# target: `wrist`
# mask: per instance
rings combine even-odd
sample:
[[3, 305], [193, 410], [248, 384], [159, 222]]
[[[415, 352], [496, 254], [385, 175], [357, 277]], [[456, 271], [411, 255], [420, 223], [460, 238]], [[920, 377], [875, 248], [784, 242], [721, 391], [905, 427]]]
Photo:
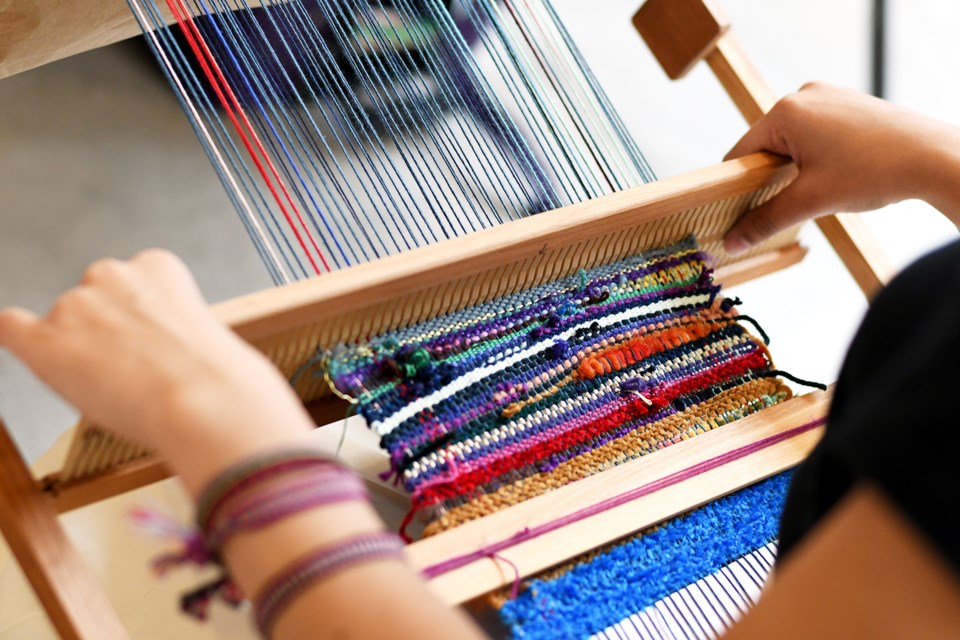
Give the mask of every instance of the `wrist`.
[[916, 153], [905, 158], [914, 171], [916, 188], [907, 196], [920, 199], [935, 207], [956, 224], [960, 224], [960, 128], [941, 124], [924, 139], [920, 149]]
[[259, 384], [252, 388], [229, 380], [211, 381], [174, 390], [163, 405], [167, 408], [158, 419], [162, 422], [151, 429], [153, 447], [181, 479], [190, 494], [195, 498], [211, 479], [229, 467], [264, 451], [308, 445], [308, 435], [314, 425], [292, 390], [278, 377], [258, 380]]

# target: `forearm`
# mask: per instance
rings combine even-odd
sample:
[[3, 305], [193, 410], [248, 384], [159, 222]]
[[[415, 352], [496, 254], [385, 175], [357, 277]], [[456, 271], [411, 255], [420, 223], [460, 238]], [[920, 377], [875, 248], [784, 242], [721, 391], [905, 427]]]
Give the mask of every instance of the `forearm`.
[[872, 485], [858, 485], [848, 493], [777, 571], [758, 604], [724, 637], [734, 640], [777, 638], [785, 640], [815, 638], [826, 640], [856, 637], [881, 639], [908, 638], [954, 638], [960, 623], [960, 584], [928, 540], [882, 492]]
[[262, 374], [250, 373], [245, 376], [258, 386], [252, 389], [245, 383], [239, 384], [229, 379], [186, 385], [174, 390], [164, 403], [165, 424], [158, 425], [156, 432], [162, 435], [151, 438], [158, 453], [178, 476], [191, 496], [196, 499], [212, 479], [229, 467], [266, 451], [306, 446], [310, 446], [309, 435], [314, 426], [310, 418], [286, 384], [272, 369]]
[[960, 128], [946, 124], [942, 129], [941, 134], [936, 140], [931, 140], [927, 152], [917, 160], [918, 186], [916, 197], [925, 201], [936, 208], [955, 225], [960, 226]]
[[[375, 637], [421, 638], [439, 636], [465, 638], [481, 636], [461, 612], [441, 604], [411, 568], [395, 558], [375, 559], [346, 568], [317, 583], [299, 597], [278, 618], [273, 637], [286, 639], [336, 637]], [[219, 474], [227, 468], [268, 451], [309, 446], [310, 419], [281, 379], [275, 376], [258, 376], [259, 387], [232, 402], [213, 387], [181, 391], [171, 404], [182, 417], [178, 424], [172, 425], [158, 447], [195, 498]], [[315, 551], [367, 533], [384, 531], [385, 525], [369, 504], [356, 500], [308, 509], [261, 529], [233, 536], [223, 549], [223, 557], [232, 577], [246, 596], [253, 597], [290, 564]], [[370, 615], [371, 607], [376, 609], [377, 615]], [[227, 385], [236, 393], [235, 383]]]

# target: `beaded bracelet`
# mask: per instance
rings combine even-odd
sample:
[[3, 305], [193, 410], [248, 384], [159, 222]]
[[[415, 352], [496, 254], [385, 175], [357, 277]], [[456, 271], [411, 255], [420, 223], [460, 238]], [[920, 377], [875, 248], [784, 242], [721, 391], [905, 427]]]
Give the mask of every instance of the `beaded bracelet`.
[[340, 571], [360, 563], [380, 559], [401, 557], [404, 544], [396, 534], [383, 532], [355, 536], [312, 552], [289, 565], [268, 581], [253, 601], [256, 625], [264, 638], [269, 638], [278, 617], [293, 601], [318, 582]]

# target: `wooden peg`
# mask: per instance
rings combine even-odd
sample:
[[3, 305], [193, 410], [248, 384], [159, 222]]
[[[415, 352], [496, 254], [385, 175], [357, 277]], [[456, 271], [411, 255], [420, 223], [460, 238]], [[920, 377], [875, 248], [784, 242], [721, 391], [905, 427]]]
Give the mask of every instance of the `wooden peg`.
[[681, 78], [714, 50], [718, 41], [730, 28], [729, 20], [716, 5], [708, 0], [649, 0], [633, 15], [633, 24], [640, 33], [671, 80]]

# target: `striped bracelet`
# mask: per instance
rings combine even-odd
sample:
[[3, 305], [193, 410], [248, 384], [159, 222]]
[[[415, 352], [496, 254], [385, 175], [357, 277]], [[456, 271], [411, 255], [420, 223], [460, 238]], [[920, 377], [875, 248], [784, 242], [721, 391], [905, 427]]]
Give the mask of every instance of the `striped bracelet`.
[[274, 624], [279, 616], [293, 601], [316, 583], [340, 571], [359, 563], [379, 559], [401, 557], [404, 544], [394, 533], [378, 532], [353, 537], [310, 553], [283, 569], [263, 587], [253, 601], [253, 608], [257, 627], [264, 638], [270, 638]]
[[347, 502], [367, 502], [369, 497], [361, 477], [341, 467], [307, 467], [299, 469], [276, 473], [219, 502], [205, 522], [203, 533], [210, 549], [218, 553], [232, 536], [241, 532], [255, 531], [302, 512], [318, 507]]
[[245, 491], [251, 486], [278, 475], [310, 467], [317, 468], [340, 468], [338, 464], [326, 454], [316, 449], [306, 447], [276, 450], [260, 454], [231, 466], [216, 476], [206, 487], [197, 499], [197, 525], [202, 530], [206, 529], [219, 508], [237, 494]]

